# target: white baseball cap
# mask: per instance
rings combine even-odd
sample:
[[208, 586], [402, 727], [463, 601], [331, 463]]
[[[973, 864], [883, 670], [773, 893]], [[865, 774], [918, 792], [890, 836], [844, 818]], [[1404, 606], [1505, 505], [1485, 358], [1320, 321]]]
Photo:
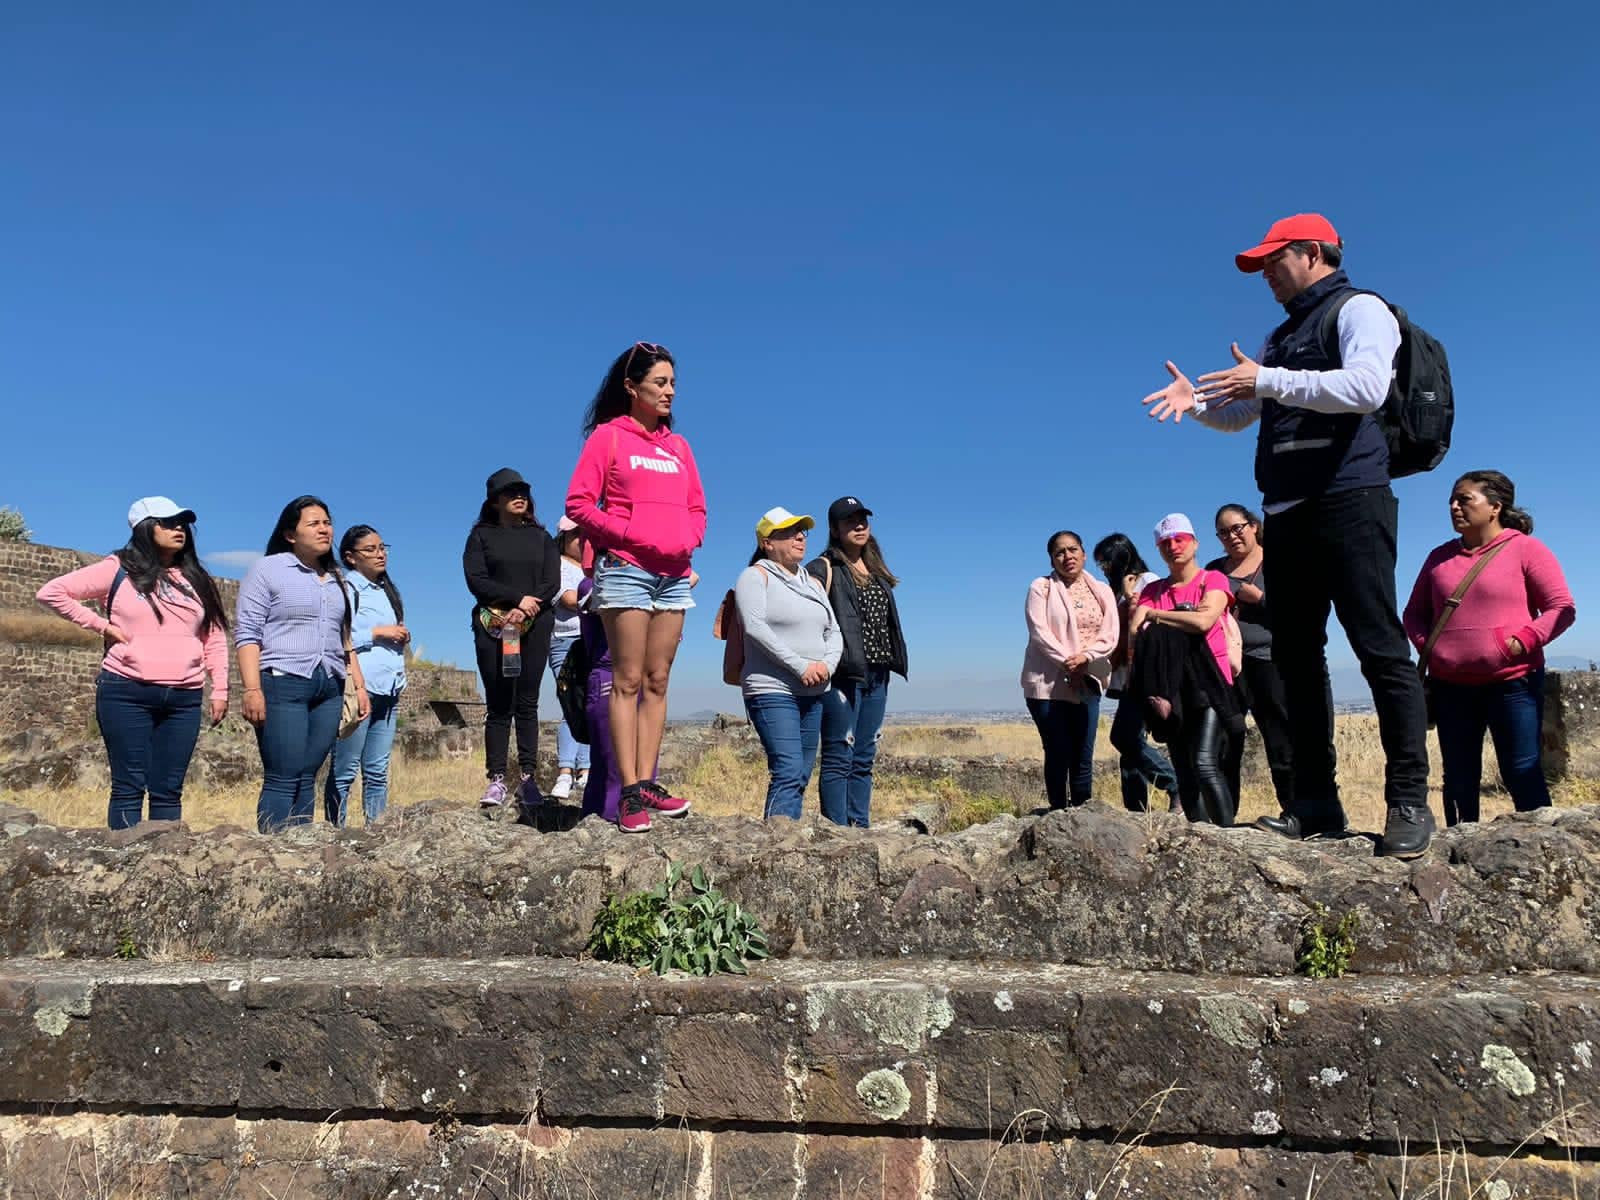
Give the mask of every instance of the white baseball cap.
[[191, 510], [182, 507], [169, 498], [161, 496], [143, 498], [134, 502], [128, 513], [128, 523], [131, 529], [135, 527], [142, 521], [153, 518], [160, 520], [181, 517], [185, 523], [193, 523], [196, 519], [196, 514]]
[[1186, 535], [1192, 538], [1196, 536], [1193, 524], [1184, 513], [1172, 513], [1165, 516], [1156, 524], [1154, 532], [1155, 540], [1159, 543], [1175, 536]]
[[767, 511], [757, 523], [756, 532], [758, 538], [768, 538], [775, 532], [796, 527], [807, 530], [814, 528], [815, 522], [810, 515], [796, 515], [781, 507], [776, 507]]

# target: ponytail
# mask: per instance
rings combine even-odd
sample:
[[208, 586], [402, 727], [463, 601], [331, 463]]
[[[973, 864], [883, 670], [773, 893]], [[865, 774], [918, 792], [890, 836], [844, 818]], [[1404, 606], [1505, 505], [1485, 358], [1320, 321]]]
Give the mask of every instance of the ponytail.
[[1500, 507], [1499, 522], [1503, 528], [1515, 530], [1526, 535], [1531, 535], [1535, 524], [1530, 513], [1515, 504], [1515, 484], [1504, 473], [1492, 470], [1468, 471], [1458, 478], [1457, 483], [1469, 482], [1477, 486], [1486, 500]]

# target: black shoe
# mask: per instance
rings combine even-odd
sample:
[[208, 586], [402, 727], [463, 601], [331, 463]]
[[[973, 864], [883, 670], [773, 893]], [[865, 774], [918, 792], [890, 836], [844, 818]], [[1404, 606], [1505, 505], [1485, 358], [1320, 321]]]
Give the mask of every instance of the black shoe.
[[1333, 825], [1313, 824], [1292, 813], [1285, 813], [1275, 817], [1261, 817], [1256, 820], [1254, 827], [1295, 840], [1301, 840], [1326, 835], [1343, 833], [1346, 828], [1342, 825]]
[[1410, 859], [1418, 857], [1428, 849], [1436, 825], [1427, 805], [1408, 805], [1389, 808], [1384, 833], [1377, 850], [1377, 855]]

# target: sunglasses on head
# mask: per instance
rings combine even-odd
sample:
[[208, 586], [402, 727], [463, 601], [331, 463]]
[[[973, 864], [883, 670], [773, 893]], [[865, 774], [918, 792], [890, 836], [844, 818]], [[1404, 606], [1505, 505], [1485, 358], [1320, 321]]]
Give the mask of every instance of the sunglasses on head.
[[669, 353], [664, 346], [658, 344], [639, 341], [635, 343], [631, 348], [625, 361], [622, 374], [624, 379], [627, 379], [632, 360], [636, 353], [641, 350], [652, 356], [659, 357], [665, 356]]

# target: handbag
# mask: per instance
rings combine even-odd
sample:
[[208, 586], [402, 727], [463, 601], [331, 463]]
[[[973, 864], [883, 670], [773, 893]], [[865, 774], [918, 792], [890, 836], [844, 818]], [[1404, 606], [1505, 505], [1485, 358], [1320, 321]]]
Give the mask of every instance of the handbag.
[[363, 720], [359, 712], [359, 689], [356, 684], [354, 671], [350, 671], [345, 675], [338, 738], [344, 739], [351, 735]]
[[[1223, 624], [1226, 652], [1231, 674], [1236, 681], [1242, 672], [1243, 662], [1243, 646], [1242, 631], [1233, 613], [1234, 604], [1230, 592], [1230, 602], [1220, 618]], [[1203, 571], [1201, 575], [1201, 594], [1203, 598], [1207, 590]]]
[[1428, 660], [1438, 640], [1452, 616], [1477, 578], [1504, 546], [1509, 543], [1509, 539], [1493, 546], [1480, 557], [1446, 601], [1443, 610], [1437, 618], [1420, 652], [1417, 668], [1423, 691], [1428, 729], [1436, 725], [1435, 703], [1427, 670]]

